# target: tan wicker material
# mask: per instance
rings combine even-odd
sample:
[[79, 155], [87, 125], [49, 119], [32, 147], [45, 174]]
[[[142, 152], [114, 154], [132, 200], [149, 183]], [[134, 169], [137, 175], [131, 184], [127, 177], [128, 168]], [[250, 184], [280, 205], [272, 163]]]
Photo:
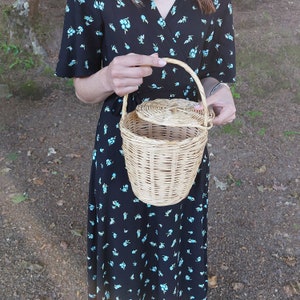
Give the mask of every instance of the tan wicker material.
[[[194, 109], [195, 103], [182, 99], [162, 99], [146, 102], [145, 108], [139, 109], [144, 103], [139, 105], [135, 111], [126, 113], [128, 95], [125, 95], [123, 100], [122, 115], [120, 123], [120, 129], [123, 142], [122, 146], [124, 154], [126, 167], [133, 192], [142, 201], [148, 204], [159, 206], [173, 205], [179, 202], [187, 196], [194, 182], [201, 161], [208, 136], [208, 129], [211, 128], [213, 114], [209, 112], [204, 91], [200, 81], [189, 66], [178, 60], [165, 58], [166, 62], [182, 66], [194, 79], [201, 95], [203, 110], [197, 111]], [[151, 106], [152, 102], [154, 106], [153, 111]]]
[[[136, 111], [138, 116], [142, 119], [147, 120], [153, 123], [168, 126], [176, 126], [183, 127], [181, 126], [196, 127], [203, 127], [206, 129], [208, 126], [211, 127], [211, 121], [213, 117], [213, 112], [209, 111], [208, 119], [207, 120], [205, 112], [199, 113], [199, 110], [195, 110], [195, 102], [182, 99], [173, 99], [167, 102], [166, 99], [155, 99], [155, 100], [143, 103], [137, 106]], [[205, 121], [209, 123], [209, 124], [204, 125]]]

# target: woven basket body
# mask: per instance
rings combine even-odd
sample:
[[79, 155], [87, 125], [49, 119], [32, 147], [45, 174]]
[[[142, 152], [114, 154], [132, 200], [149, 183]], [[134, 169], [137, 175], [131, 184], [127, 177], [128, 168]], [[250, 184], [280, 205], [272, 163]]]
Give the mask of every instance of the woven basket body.
[[[182, 99], [161, 99], [148, 102], [145, 109], [142, 108], [127, 114], [124, 108], [127, 104], [127, 98], [123, 105], [122, 117], [120, 124], [121, 135], [123, 140], [122, 146], [124, 154], [126, 167], [133, 192], [142, 201], [148, 204], [159, 206], [173, 205], [179, 202], [187, 196], [194, 182], [200, 164], [202, 159], [204, 149], [207, 142], [208, 130], [211, 126], [212, 115], [210, 115], [206, 106], [200, 113], [194, 109], [184, 108], [183, 102], [190, 102]], [[157, 101], [159, 106], [171, 107], [169, 114], [157, 108]], [[173, 59], [167, 59], [167, 62], [181, 64], [181, 62]], [[195, 116], [201, 120], [196, 122], [192, 120]], [[151, 114], [151, 106], [153, 102], [153, 114]], [[184, 117], [186, 120], [179, 120]]]

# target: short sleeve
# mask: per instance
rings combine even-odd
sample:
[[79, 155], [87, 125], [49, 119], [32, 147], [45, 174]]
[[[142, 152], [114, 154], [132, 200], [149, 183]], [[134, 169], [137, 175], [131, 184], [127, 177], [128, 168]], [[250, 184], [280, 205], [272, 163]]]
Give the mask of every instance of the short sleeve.
[[231, 1], [217, 1], [216, 10], [211, 21], [211, 28], [209, 32], [202, 51], [202, 60], [199, 77], [201, 78], [208, 77], [213, 77], [222, 82], [234, 82], [236, 74], [235, 57], [235, 48], [234, 31], [232, 7]]
[[60, 52], [56, 69], [56, 75], [60, 77], [86, 77], [98, 71], [101, 67], [101, 47], [103, 34], [102, 29], [102, 16], [101, 12], [105, 8], [101, 6], [100, 1], [90, 1], [68, 0], [66, 7]]

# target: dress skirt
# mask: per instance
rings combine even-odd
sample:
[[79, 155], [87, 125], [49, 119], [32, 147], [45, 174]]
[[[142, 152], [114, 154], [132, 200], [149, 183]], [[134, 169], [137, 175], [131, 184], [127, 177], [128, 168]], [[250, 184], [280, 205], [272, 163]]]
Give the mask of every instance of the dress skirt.
[[113, 101], [105, 101], [98, 124], [92, 163], [88, 215], [88, 273], [89, 299], [140, 300], [163, 300], [206, 299], [207, 285], [207, 200], [209, 172], [209, 163], [206, 149], [194, 184], [187, 198], [175, 205], [160, 207], [144, 204], [132, 192], [124, 162], [119, 126], [120, 116], [112, 113]]

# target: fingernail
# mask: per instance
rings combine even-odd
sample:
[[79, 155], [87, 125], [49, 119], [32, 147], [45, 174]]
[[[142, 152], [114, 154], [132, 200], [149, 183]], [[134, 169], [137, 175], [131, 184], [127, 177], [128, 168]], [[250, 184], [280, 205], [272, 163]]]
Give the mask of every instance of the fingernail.
[[165, 66], [166, 65], [166, 61], [162, 59], [160, 59], [159, 58], [158, 63], [160, 66]]
[[201, 105], [195, 105], [194, 108], [199, 110], [203, 108], [202, 107]]

